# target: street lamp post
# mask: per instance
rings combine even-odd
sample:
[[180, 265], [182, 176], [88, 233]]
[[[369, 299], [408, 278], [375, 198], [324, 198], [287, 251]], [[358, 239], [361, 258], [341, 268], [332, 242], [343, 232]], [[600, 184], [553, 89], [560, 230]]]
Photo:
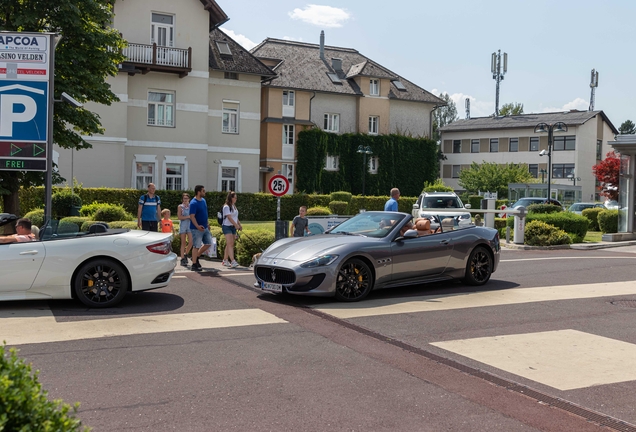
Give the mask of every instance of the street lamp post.
[[362, 194], [364, 197], [365, 193], [365, 178], [367, 166], [367, 155], [369, 155], [373, 154], [371, 149], [370, 146], [367, 146], [359, 145], [357, 151], [357, 153], [359, 153], [363, 154], [363, 164], [362, 185]]
[[544, 123], [540, 123], [536, 125], [534, 129], [534, 133], [548, 133], [548, 150], [543, 150], [538, 154], [541, 156], [548, 155], [548, 174], [547, 197], [547, 203], [551, 198], [551, 187], [552, 167], [551, 158], [553, 135], [554, 132], [567, 132], [568, 129], [566, 124], [562, 122], [556, 122], [552, 124]]
[[576, 177], [574, 173], [567, 175], [568, 180], [573, 181], [573, 185], [576, 186], [576, 181], [580, 181], [581, 179], [580, 177]]

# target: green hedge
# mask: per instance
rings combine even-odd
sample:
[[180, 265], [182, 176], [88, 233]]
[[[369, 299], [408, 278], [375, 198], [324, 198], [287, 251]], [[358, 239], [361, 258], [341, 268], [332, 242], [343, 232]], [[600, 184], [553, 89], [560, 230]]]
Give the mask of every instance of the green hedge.
[[589, 230], [594, 231], [600, 231], [598, 220], [598, 216], [601, 212], [607, 210], [603, 208], [590, 208], [582, 210], [582, 216], [586, 217], [590, 222]]
[[[582, 216], [573, 213], [561, 211], [557, 213], [549, 213], [545, 214], [537, 213], [530, 213], [525, 217], [526, 225], [535, 220], [544, 222], [554, 226], [564, 231], [570, 235], [574, 243], [578, 243], [582, 242], [586, 235], [589, 227], [589, 220]], [[509, 217], [506, 224], [512, 229], [514, 228], [514, 217]]]
[[60, 400], [49, 400], [47, 391], [43, 390], [38, 380], [38, 372], [32, 372], [31, 365], [18, 358], [15, 349], [7, 351], [4, 343], [0, 348], [0, 431], [52, 431], [61, 432], [86, 430], [79, 419], [75, 417], [79, 404], [72, 406]]
[[35, 209], [25, 214], [24, 217], [29, 219], [32, 223], [34, 225], [38, 227], [40, 227], [44, 225], [44, 217], [45, 217], [43, 209]]
[[618, 233], [618, 210], [605, 210], [600, 212], [598, 216], [598, 220], [599, 228], [602, 233]]
[[552, 225], [539, 220], [534, 220], [526, 224], [524, 234], [524, 242], [529, 245], [534, 246], [545, 246], [570, 244], [572, 241], [570, 236], [564, 231]]

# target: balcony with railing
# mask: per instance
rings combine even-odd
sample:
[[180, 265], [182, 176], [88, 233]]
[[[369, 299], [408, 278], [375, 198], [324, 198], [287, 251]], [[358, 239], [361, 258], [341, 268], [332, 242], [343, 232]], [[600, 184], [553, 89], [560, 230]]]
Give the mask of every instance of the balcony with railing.
[[127, 58], [122, 65], [121, 70], [126, 71], [131, 75], [138, 73], [146, 74], [151, 71], [174, 73], [179, 74], [179, 77], [185, 77], [192, 69], [191, 65], [192, 61], [192, 48], [183, 49], [158, 45], [154, 43], [150, 45], [146, 44], [128, 43], [127, 47], [123, 49], [123, 53]]

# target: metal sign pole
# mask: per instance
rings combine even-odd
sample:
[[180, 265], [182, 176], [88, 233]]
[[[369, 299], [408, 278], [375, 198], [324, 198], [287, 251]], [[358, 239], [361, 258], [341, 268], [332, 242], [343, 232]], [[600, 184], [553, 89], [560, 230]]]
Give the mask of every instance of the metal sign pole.
[[281, 202], [281, 197], [277, 197], [277, 220], [280, 220], [280, 216]]
[[45, 192], [45, 225], [49, 223], [51, 219], [52, 209], [52, 180], [53, 148], [54, 106], [54, 81], [55, 59], [55, 47], [53, 43], [53, 38], [57, 35], [49, 35], [49, 53], [50, 57], [49, 70], [49, 82], [48, 123], [46, 163]]

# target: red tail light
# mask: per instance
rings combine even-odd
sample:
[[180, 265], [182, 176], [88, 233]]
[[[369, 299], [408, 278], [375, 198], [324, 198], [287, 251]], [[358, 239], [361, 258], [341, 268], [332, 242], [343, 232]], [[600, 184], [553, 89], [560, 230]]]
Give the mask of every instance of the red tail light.
[[166, 241], [150, 245], [147, 246], [147, 248], [150, 252], [164, 255], [168, 255], [171, 251], [171, 243], [168, 239]]

